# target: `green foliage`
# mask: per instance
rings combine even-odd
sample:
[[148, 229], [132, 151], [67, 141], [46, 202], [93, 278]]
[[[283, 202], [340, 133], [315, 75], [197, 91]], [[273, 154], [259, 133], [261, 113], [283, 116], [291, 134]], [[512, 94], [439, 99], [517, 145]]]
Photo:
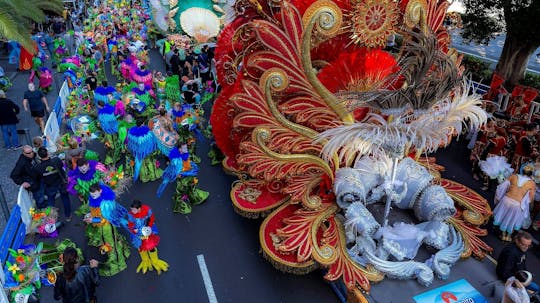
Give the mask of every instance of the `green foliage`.
[[522, 85], [533, 87], [537, 89], [540, 89], [540, 74], [526, 73], [525, 77], [521, 84], [524, 84]]
[[0, 0], [0, 37], [5, 39], [18, 41], [23, 47], [30, 51], [34, 51], [30, 29], [31, 29], [32, 22], [42, 23], [45, 19], [45, 11], [61, 14], [63, 7], [63, 0]]
[[540, 18], [540, 1], [534, 0], [465, 0], [464, 4], [466, 8], [466, 12], [462, 15], [462, 19], [464, 28], [462, 35], [464, 39], [474, 41], [480, 43], [487, 43], [499, 33], [504, 31], [517, 37], [521, 40], [528, 41], [531, 39], [537, 40], [540, 35], [540, 28], [537, 23]]
[[490, 64], [487, 62], [474, 56], [464, 55], [462, 62], [462, 64], [465, 68], [465, 74], [470, 75], [473, 81], [486, 83], [490, 81], [493, 71], [490, 67]]

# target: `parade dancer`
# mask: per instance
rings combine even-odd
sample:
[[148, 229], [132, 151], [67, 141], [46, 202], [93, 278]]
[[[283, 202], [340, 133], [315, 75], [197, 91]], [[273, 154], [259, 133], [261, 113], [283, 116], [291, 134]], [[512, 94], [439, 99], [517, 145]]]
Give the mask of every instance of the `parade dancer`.
[[134, 180], [138, 180], [141, 173], [141, 180], [144, 182], [156, 180], [161, 176], [162, 172], [155, 164], [153, 157], [149, 157], [157, 148], [156, 143], [156, 139], [153, 133], [148, 126], [144, 125], [142, 120], [138, 118], [136, 126], [129, 129], [127, 137], [127, 150], [133, 155], [134, 161], [134, 171], [133, 176]]
[[88, 160], [85, 158], [79, 158], [76, 162], [76, 168], [68, 172], [68, 182], [67, 189], [68, 193], [73, 195], [77, 195], [82, 202], [86, 204], [88, 200], [88, 198], [90, 191], [90, 187], [95, 184], [99, 184], [102, 180], [104, 176], [106, 169], [104, 165], [96, 161], [92, 160]]
[[112, 276], [127, 268], [126, 261], [130, 253], [128, 244], [126, 239], [117, 231], [116, 227], [122, 226], [127, 228], [127, 210], [115, 201], [115, 193], [107, 186], [98, 184], [94, 184], [90, 187], [89, 208], [89, 213], [86, 214], [83, 221], [87, 223], [86, 230], [86, 234], [89, 240], [88, 244], [92, 246], [99, 247], [101, 253], [107, 256], [106, 261], [101, 263], [99, 269], [100, 275], [107, 276]]
[[168, 167], [164, 170], [162, 183], [160, 185], [157, 192], [157, 196], [160, 197], [168, 184], [169, 183], [175, 180], [178, 176], [183, 177], [195, 177], [198, 173], [199, 170], [197, 165], [191, 162], [189, 152], [186, 144], [181, 144], [179, 148], [175, 148], [170, 151], [169, 158], [170, 162]]
[[529, 206], [534, 199], [536, 188], [535, 182], [531, 177], [534, 171], [534, 165], [528, 165], [523, 168], [522, 174], [515, 174], [511, 176], [505, 181], [497, 187], [495, 198], [495, 202], [496, 206], [493, 211], [494, 220], [493, 224], [499, 227], [502, 233], [501, 238], [504, 241], [511, 241], [511, 236], [513, 232], [529, 226], [530, 222]]
[[98, 103], [98, 116], [97, 116], [100, 126], [104, 133], [103, 142], [106, 148], [106, 155], [104, 163], [107, 165], [115, 165], [120, 159], [121, 154], [124, 148], [123, 142], [119, 142], [118, 137], [119, 123], [115, 114], [115, 107], [105, 103], [103, 100], [99, 100]]
[[167, 271], [169, 265], [164, 261], [159, 259], [157, 249], [160, 239], [157, 228], [155, 224], [155, 217], [151, 209], [148, 205], [143, 205], [140, 200], [133, 200], [128, 216], [128, 228], [131, 234], [132, 245], [137, 248], [141, 257], [141, 262], [137, 269], [138, 274], [141, 270], [144, 275], [149, 270], [157, 269], [156, 270], [159, 275], [163, 271]]

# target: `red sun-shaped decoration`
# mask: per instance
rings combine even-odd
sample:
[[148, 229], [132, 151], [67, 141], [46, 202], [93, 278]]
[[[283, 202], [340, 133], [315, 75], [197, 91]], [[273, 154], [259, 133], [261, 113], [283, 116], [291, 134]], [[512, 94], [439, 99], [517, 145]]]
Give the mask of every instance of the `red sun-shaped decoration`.
[[399, 12], [396, 2], [389, 0], [378, 1], [372, 0], [365, 0], [357, 3], [352, 10], [351, 19], [352, 40], [357, 44], [362, 44], [371, 48], [384, 47], [386, 44], [387, 37], [395, 32], [395, 27], [397, 24], [399, 16]]

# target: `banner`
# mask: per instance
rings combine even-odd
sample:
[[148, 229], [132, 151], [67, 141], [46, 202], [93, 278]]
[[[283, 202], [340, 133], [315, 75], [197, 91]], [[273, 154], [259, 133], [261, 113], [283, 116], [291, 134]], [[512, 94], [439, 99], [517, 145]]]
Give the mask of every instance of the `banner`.
[[58, 123], [57, 116], [55, 111], [52, 111], [50, 114], [45, 126], [44, 136], [45, 135], [47, 139], [47, 149], [51, 152], [55, 152], [56, 150], [56, 142], [57, 140], [60, 136], [60, 131]]
[[63, 110], [65, 110], [67, 102], [68, 102], [68, 98], [70, 94], [69, 86], [68, 85], [66, 81], [63, 81], [62, 87], [61, 88], [59, 92], [59, 96], [61, 101], [61, 106]]
[[451, 283], [418, 295], [413, 298], [416, 303], [489, 303], [489, 301], [484, 297], [465, 279], [462, 279]]
[[25, 224], [26, 228], [27, 235], [30, 231], [31, 221], [31, 217], [29, 211], [31, 207], [34, 207], [33, 202], [31, 195], [29, 191], [20, 186], [18, 195], [17, 204], [19, 205], [21, 212], [21, 221]]

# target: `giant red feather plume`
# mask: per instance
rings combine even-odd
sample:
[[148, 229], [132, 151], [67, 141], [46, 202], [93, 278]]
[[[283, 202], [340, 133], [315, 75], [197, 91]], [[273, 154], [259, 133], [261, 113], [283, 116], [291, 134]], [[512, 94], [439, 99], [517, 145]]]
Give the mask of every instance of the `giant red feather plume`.
[[386, 51], [375, 49], [370, 50], [363, 48], [350, 53], [341, 53], [337, 59], [320, 70], [318, 78], [327, 89], [334, 93], [341, 91], [366, 91], [384, 87], [386, 77], [400, 70], [394, 57]]

